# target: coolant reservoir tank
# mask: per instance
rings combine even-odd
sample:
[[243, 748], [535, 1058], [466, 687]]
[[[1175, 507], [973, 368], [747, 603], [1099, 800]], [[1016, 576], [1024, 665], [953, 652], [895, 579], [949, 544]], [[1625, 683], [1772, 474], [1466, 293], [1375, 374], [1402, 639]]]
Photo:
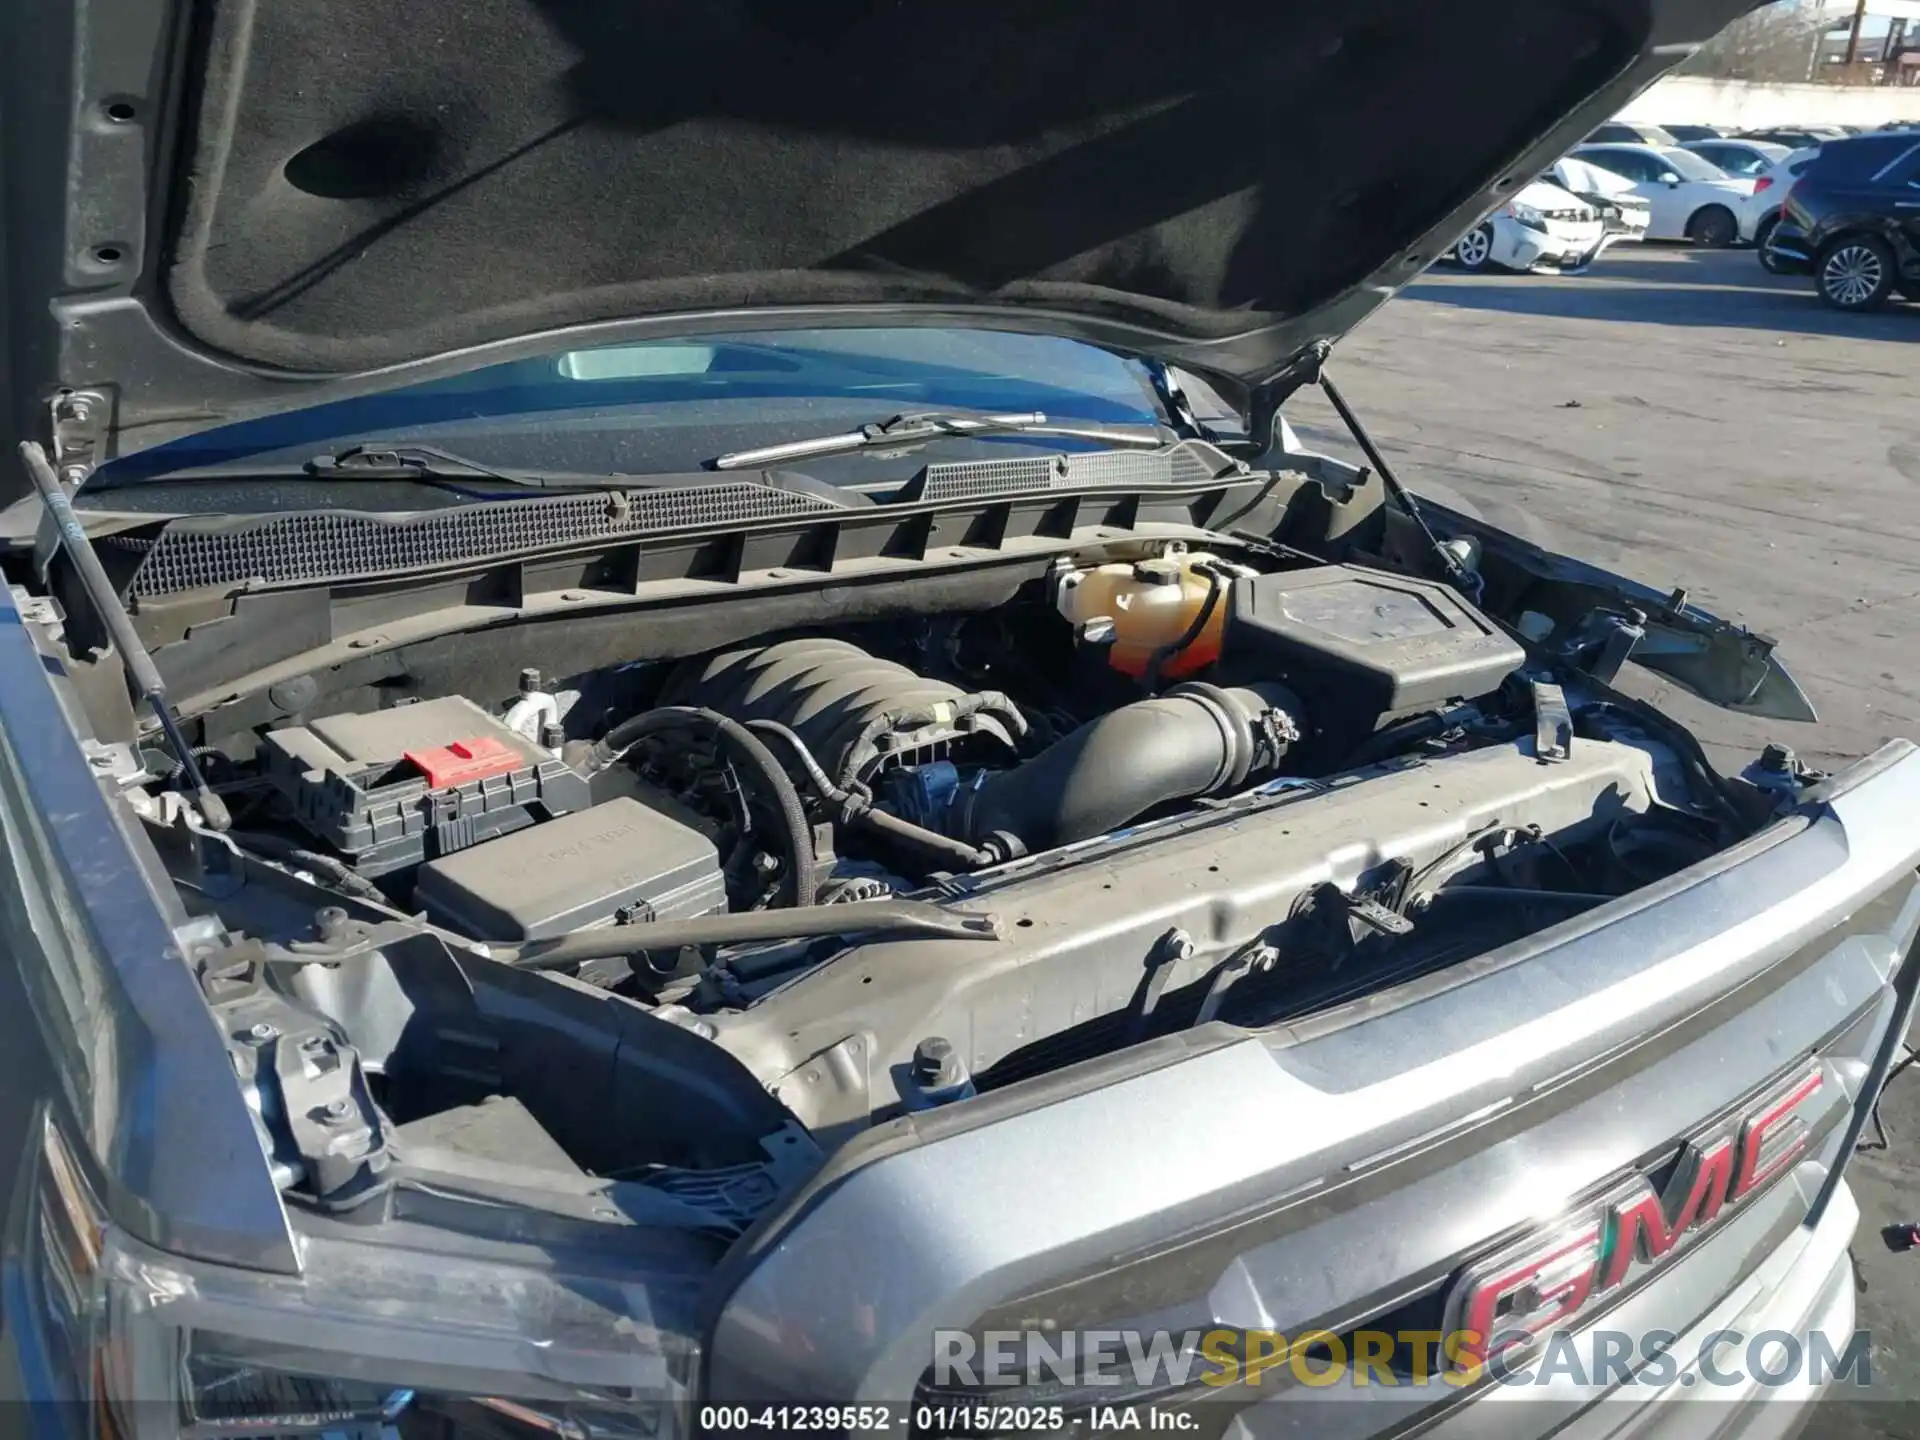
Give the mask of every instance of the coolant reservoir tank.
[[[1159, 665], [1159, 677], [1169, 679], [1194, 674], [1218, 660], [1227, 614], [1225, 572], [1234, 568], [1203, 552], [1129, 562], [1114, 562], [1062, 576], [1057, 601], [1060, 612], [1080, 633], [1105, 633], [1111, 627], [1110, 665], [1134, 678], [1145, 675], [1152, 656], [1163, 647], [1180, 643], [1204, 612], [1211, 589], [1218, 583], [1223, 591], [1196, 635]], [[1224, 577], [1216, 583], [1198, 566], [1218, 566]]]

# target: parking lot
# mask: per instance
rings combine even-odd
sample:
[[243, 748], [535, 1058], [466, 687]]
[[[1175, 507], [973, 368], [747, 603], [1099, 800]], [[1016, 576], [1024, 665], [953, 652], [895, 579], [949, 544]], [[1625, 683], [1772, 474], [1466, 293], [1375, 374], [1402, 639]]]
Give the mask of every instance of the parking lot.
[[[1851, 317], [1822, 307], [1807, 280], [1766, 276], [1751, 252], [1627, 246], [1609, 251], [1586, 276], [1467, 275], [1436, 268], [1337, 348], [1332, 367], [1349, 399], [1414, 490], [1663, 589], [1683, 585], [1697, 604], [1771, 635], [1821, 712], [1816, 726], [1783, 725], [1723, 714], [1653, 683], [1638, 687], [1692, 725], [1730, 769], [1771, 738], [1790, 743], [1812, 764], [1838, 763], [1898, 735], [1920, 740], [1920, 305]], [[1894, 1080], [1883, 1110], [1892, 1145], [1862, 1154], [1852, 1175], [1864, 1218], [1855, 1248], [1861, 1325], [1874, 1333], [1875, 1389], [1920, 1401], [1920, 1251], [1897, 1253], [1881, 1240], [1881, 1227], [1920, 1220], [1920, 1066]], [[1830, 1414], [1819, 1434], [1910, 1434], [1913, 1411], [1875, 1404]], [[1302, 396], [1288, 408], [1310, 442], [1346, 452], [1338, 422], [1317, 396]]]
[[[1332, 366], [1350, 400], [1415, 486], [1447, 504], [1466, 504], [1500, 526], [1666, 589], [1685, 585], [1695, 603], [1775, 637], [1822, 714], [1818, 726], [1781, 728], [1675, 702], [1684, 720], [1743, 752], [1779, 735], [1816, 763], [1857, 755], [1893, 735], [1920, 735], [1920, 473], [1920, 307], [1898, 305], [1879, 315], [1843, 316], [1820, 305], [1806, 279], [1766, 276], [1750, 250], [1707, 252], [1657, 246], [1615, 247], [1584, 276], [1470, 276], [1435, 268], [1337, 347]], [[1338, 443], [1339, 424], [1322, 404], [1290, 405], [1316, 442]]]

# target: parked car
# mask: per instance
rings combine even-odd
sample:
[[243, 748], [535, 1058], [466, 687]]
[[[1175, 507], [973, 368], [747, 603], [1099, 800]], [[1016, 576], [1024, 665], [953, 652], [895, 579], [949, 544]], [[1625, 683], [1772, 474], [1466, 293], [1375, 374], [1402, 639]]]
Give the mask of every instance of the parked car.
[[1865, 311], [1879, 308], [1895, 295], [1920, 300], [1920, 136], [1895, 132], [1877, 132], [1825, 144], [1788, 192], [1781, 214], [1768, 239], [1767, 259], [1778, 273], [1811, 273], [1822, 301], [1840, 310]]
[[1772, 233], [1779, 220], [1786, 196], [1794, 183], [1808, 168], [1819, 153], [1819, 146], [1792, 152], [1756, 180], [1755, 193], [1748, 202], [1750, 210], [1742, 215], [1742, 229], [1751, 234], [1762, 267], [1772, 273], [1781, 273], [1769, 244]]
[[1662, 129], [1677, 142], [1683, 144], [1696, 141], [1717, 139], [1725, 135], [1726, 131], [1720, 127], [1696, 124], [1687, 124], [1679, 125], [1669, 124], [1658, 128]]
[[1563, 157], [1539, 177], [1579, 197], [1599, 213], [1610, 240], [1640, 241], [1645, 238], [1651, 223], [1651, 207], [1634, 192], [1633, 182], [1612, 172], [1573, 157]]
[[1592, 264], [1612, 238], [1598, 210], [1557, 185], [1536, 179], [1458, 240], [1452, 252], [1455, 264], [1469, 271], [1496, 269], [1528, 271], [1547, 270], [1578, 274]]
[[1684, 142], [1681, 147], [1699, 155], [1727, 174], [1737, 178], [1754, 178], [1766, 173], [1772, 166], [1792, 152], [1788, 147], [1765, 141], [1716, 138]]
[[1742, 235], [1741, 220], [1744, 204], [1754, 191], [1754, 180], [1731, 177], [1705, 159], [1683, 148], [1620, 144], [1579, 146], [1572, 156], [1620, 175], [1633, 183], [1634, 193], [1649, 204], [1651, 221], [1646, 238], [1658, 240], [1687, 240], [1707, 248], [1727, 247], [1748, 236]]
[[[15, 6], [6, 13], [4, 453], [22, 462], [0, 529], [0, 1048], [6, 1231], [0, 1282], [0, 1407], [9, 1440], [698, 1440], [737, 1434], [1330, 1436], [1792, 1434], [1828, 1384], [1868, 1378], [1848, 1251], [1860, 1218], [1844, 1174], [1903, 1044], [1920, 971], [1920, 749], [1902, 741], [1822, 775], [1775, 747], [1729, 775], [1647, 689], [1738, 712], [1738, 732], [1814, 718], [1773, 641], [1671, 587], [1643, 584], [1421, 497], [1420, 464], [1366, 438], [1363, 366], [1342, 340], [1557, 149], [1748, 9], [1748, 0], [1424, 7], [1110, 4], [638, 6], [369, 0]], [[1608, 534], [1660, 525], [1688, 485], [1606, 488]], [[1293, 426], [1316, 392], [1345, 416], [1365, 466], [1310, 448]]]
[[1839, 126], [1788, 126], [1742, 131], [1738, 138], [1778, 144], [1794, 149], [1814, 147], [1830, 140], [1847, 138], [1847, 132]]
[[1677, 137], [1661, 126], [1642, 122], [1611, 121], [1595, 128], [1582, 143], [1621, 143], [1670, 147], [1679, 143]]

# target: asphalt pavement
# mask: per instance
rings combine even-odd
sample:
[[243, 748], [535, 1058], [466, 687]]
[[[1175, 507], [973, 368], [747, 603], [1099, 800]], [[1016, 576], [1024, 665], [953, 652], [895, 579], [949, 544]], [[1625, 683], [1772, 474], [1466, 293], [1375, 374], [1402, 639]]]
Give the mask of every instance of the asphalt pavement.
[[[1853, 317], [1823, 307], [1806, 279], [1765, 275], [1752, 252], [1637, 246], [1612, 250], [1585, 276], [1469, 275], [1435, 268], [1337, 347], [1329, 369], [1408, 487], [1516, 533], [1663, 589], [1684, 586], [1695, 604], [1769, 635], [1820, 711], [1817, 724], [1784, 724], [1727, 715], [1646, 676], [1635, 688], [1693, 727], [1724, 769], [1735, 769], [1770, 739], [1790, 744], [1810, 763], [1830, 768], [1898, 736], [1920, 741], [1920, 305]], [[1920, 1064], [1891, 1083], [1882, 1108], [1889, 1146], [1859, 1154], [1850, 1176], [1864, 1216], [1854, 1249], [1860, 1325], [1872, 1333], [1875, 1391], [1920, 1401], [1920, 1252], [1892, 1249], [1882, 1228], [1920, 1220]], [[1868, 1403], [1828, 1409], [1808, 1432], [1822, 1437], [1911, 1434], [1915, 1410]], [[1290, 401], [1287, 412], [1315, 446], [1346, 449], [1337, 419], [1316, 394]]]

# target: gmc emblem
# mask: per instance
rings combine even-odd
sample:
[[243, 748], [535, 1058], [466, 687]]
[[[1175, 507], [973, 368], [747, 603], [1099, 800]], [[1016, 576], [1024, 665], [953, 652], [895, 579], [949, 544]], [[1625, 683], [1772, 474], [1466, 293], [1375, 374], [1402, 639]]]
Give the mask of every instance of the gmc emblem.
[[1645, 1175], [1632, 1176], [1585, 1207], [1466, 1268], [1448, 1296], [1445, 1322], [1453, 1368], [1470, 1371], [1516, 1346], [1529, 1348], [1549, 1331], [1568, 1327], [1580, 1314], [1631, 1278], [1668, 1262], [1701, 1235], [1725, 1220], [1739, 1205], [1791, 1169], [1807, 1147], [1811, 1131], [1799, 1111], [1822, 1087], [1821, 1069], [1815, 1061], [1744, 1115], [1686, 1142], [1664, 1194], [1657, 1193]]

